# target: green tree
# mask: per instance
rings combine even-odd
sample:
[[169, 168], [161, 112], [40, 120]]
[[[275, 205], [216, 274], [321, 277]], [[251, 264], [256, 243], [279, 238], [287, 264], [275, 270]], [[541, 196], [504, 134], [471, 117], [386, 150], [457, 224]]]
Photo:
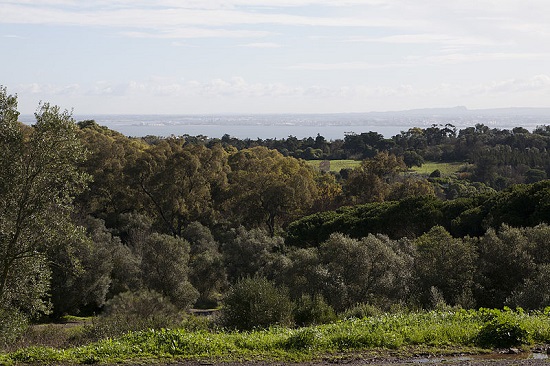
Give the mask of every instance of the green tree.
[[2, 305], [11, 304], [23, 309], [30, 314], [47, 311], [45, 296], [49, 287], [49, 273], [45, 254], [48, 248], [57, 245], [66, 245], [74, 237], [80, 234], [71, 221], [70, 215], [74, 195], [82, 191], [87, 180], [86, 175], [79, 170], [78, 165], [85, 157], [85, 151], [77, 136], [77, 127], [68, 111], [63, 112], [57, 107], [46, 104], [41, 105], [35, 114], [36, 124], [30, 129], [18, 123], [17, 101], [15, 96], [8, 95], [5, 88], [0, 88], [0, 301]]
[[182, 309], [189, 307], [195, 302], [199, 295], [197, 290], [192, 286], [188, 279], [189, 267], [189, 245], [185, 240], [167, 235], [154, 233], [148, 238], [144, 247], [143, 257], [141, 263], [142, 274], [144, 284], [150, 289], [158, 292], [170, 299], [172, 303]]
[[412, 270], [412, 249], [408, 241], [399, 242], [394, 241], [383, 235], [370, 235], [360, 240], [347, 237], [337, 233], [331, 235], [329, 239], [319, 247], [319, 256], [322, 264], [326, 269], [332, 285], [325, 289], [323, 293], [331, 305], [337, 309], [342, 310], [355, 304], [364, 302], [384, 306], [405, 300], [408, 294]]
[[371, 159], [367, 159], [362, 162], [360, 167], [353, 169], [344, 185], [344, 190], [351, 202], [357, 204], [369, 202], [380, 202], [385, 200], [390, 191], [391, 184], [396, 178], [398, 173], [406, 170], [406, 166], [401, 157], [397, 157], [387, 152], [381, 152]]
[[227, 154], [219, 144], [210, 149], [201, 145], [186, 144], [184, 139], [170, 138], [162, 141], [143, 152], [132, 168], [130, 173], [133, 179], [133, 183], [145, 198], [146, 208], [162, 230], [176, 236], [181, 236], [184, 228], [193, 221], [208, 222], [214, 221], [224, 198], [227, 180]]
[[[536, 253], [532, 251], [533, 243], [524, 233], [521, 229], [511, 227], [503, 225], [499, 230], [489, 229], [484, 236], [480, 238], [478, 246], [479, 257], [477, 282], [478, 286], [478, 305], [485, 307], [502, 307], [509, 296], [523, 284], [525, 280], [535, 277], [537, 268], [535, 260]], [[546, 247], [548, 242], [546, 239]]]
[[190, 260], [189, 264], [190, 268], [189, 279], [193, 286], [199, 291], [200, 295], [197, 304], [200, 306], [217, 306], [217, 302], [222, 291], [226, 287], [227, 281], [227, 277], [223, 261], [223, 257], [219, 249], [219, 245], [215, 240], [211, 232], [208, 228], [197, 222], [193, 222], [183, 231], [183, 237], [191, 244]]
[[285, 288], [278, 287], [272, 282], [261, 276], [242, 278], [235, 285], [231, 287], [224, 300], [224, 306], [222, 310], [222, 321], [225, 326], [242, 330], [251, 330], [255, 328], [266, 328], [272, 325], [289, 325], [292, 321], [292, 313], [294, 305], [290, 299]]
[[269, 232], [273, 237], [278, 226], [283, 226], [298, 216], [307, 212], [312, 206], [317, 194], [317, 189], [314, 172], [305, 162], [289, 157], [285, 157], [277, 151], [261, 147], [257, 147], [235, 153], [228, 159], [231, 170], [229, 177], [231, 197], [231, 209], [239, 223], [247, 227], [254, 227], [265, 223]]
[[469, 240], [455, 239], [442, 226], [435, 226], [428, 232], [416, 239], [415, 243], [417, 247], [414, 269], [417, 289], [417, 295], [422, 305], [427, 306], [433, 306], [434, 293], [440, 294], [446, 304], [468, 307], [473, 306], [473, 291], [476, 260], [475, 246]]
[[89, 153], [86, 161], [82, 164], [82, 168], [93, 178], [89, 185], [89, 189], [85, 191], [76, 198], [77, 204], [94, 216], [104, 219], [108, 227], [113, 227], [122, 213], [140, 210], [144, 207], [145, 203], [139, 194], [139, 187], [131, 184], [130, 167], [135, 164], [136, 159], [149, 147], [141, 140], [129, 138], [115, 131], [100, 126], [93, 121], [82, 121], [77, 124], [80, 128], [78, 136]]
[[247, 230], [242, 226], [230, 232], [231, 237], [223, 243], [222, 250], [223, 255], [228, 278], [232, 284], [242, 277], [253, 276], [269, 267], [274, 258], [276, 251], [283, 246], [284, 242], [281, 237], [272, 237], [263, 229], [255, 229]]
[[71, 241], [70, 245], [52, 248], [47, 252], [51, 266], [52, 275], [50, 291], [54, 317], [66, 314], [76, 314], [88, 310], [89, 314], [104, 305], [112, 281], [111, 274], [114, 265], [113, 260], [113, 254], [117, 252], [122, 245], [118, 238], [112, 236], [106, 229], [102, 220], [87, 217], [78, 223], [87, 227], [87, 237], [83, 240], [79, 239]]

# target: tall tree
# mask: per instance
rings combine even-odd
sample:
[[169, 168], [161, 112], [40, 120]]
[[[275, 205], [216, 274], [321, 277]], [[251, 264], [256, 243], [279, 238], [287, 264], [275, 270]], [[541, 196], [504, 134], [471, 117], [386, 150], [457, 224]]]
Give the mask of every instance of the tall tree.
[[302, 161], [289, 157], [285, 157], [276, 150], [270, 150], [264, 147], [257, 147], [240, 151], [230, 156], [229, 163], [231, 170], [229, 177], [232, 211], [240, 223], [248, 227], [259, 226], [263, 221], [272, 237], [278, 225], [282, 226], [298, 216], [307, 212], [312, 206], [317, 195], [317, 187], [313, 170]]
[[201, 145], [185, 144], [185, 140], [174, 138], [169, 138], [152, 147], [143, 153], [142, 157], [138, 159], [131, 175], [135, 178], [135, 184], [145, 197], [149, 211], [156, 220], [159, 226], [174, 236], [181, 236], [183, 230], [189, 223], [196, 221], [208, 223], [215, 220], [218, 210], [218, 206], [223, 197], [226, 183], [227, 154], [219, 144], [210, 149]]
[[77, 129], [69, 113], [49, 104], [42, 104], [35, 114], [36, 123], [31, 129], [18, 123], [17, 100], [16, 96], [8, 95], [5, 88], [0, 87], [0, 304], [17, 307], [30, 314], [34, 314], [46, 310], [45, 296], [48, 290], [49, 276], [45, 253], [48, 247], [62, 245], [80, 233], [71, 222], [70, 218], [73, 196], [84, 188], [87, 178], [78, 168], [78, 164], [85, 158], [85, 152], [76, 135]]

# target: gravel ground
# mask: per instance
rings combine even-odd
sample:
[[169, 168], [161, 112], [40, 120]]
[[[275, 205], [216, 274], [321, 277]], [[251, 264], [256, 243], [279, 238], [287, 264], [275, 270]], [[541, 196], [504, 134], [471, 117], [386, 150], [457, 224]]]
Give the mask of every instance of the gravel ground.
[[[364, 358], [357, 356], [353, 358], [296, 363], [274, 362], [230, 362], [224, 363], [192, 361], [178, 362], [164, 364], [161, 366], [284, 366], [360, 366], [364, 365], [381, 366], [398, 366], [402, 365], [415, 366], [449, 365], [454, 366], [501, 366], [499, 365], [522, 366], [550, 365], [550, 360], [546, 353], [529, 353], [531, 352], [514, 355], [498, 353], [483, 355], [449, 356], [437, 356], [405, 358], [383, 357], [366, 357]], [[148, 364], [143, 363], [138, 366], [144, 366]]]

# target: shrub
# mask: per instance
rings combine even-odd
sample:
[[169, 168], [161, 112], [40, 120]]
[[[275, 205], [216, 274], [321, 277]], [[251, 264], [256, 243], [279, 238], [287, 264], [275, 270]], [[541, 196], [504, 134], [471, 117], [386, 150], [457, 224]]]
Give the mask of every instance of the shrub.
[[28, 319], [20, 312], [14, 309], [0, 306], [0, 349], [4, 349], [6, 348], [20, 337], [28, 327]]
[[516, 316], [510, 311], [488, 310], [483, 315], [487, 320], [480, 330], [476, 338], [476, 344], [483, 347], [488, 347], [505, 348], [514, 346], [518, 346], [523, 344], [528, 343], [528, 332], [520, 323]]
[[93, 339], [99, 339], [121, 335], [129, 331], [135, 331], [149, 329], [158, 329], [170, 327], [179, 326], [182, 319], [181, 315], [177, 308], [166, 298], [154, 291], [150, 290], [142, 290], [138, 292], [126, 292], [118, 295], [106, 303], [105, 309], [105, 313], [93, 321], [92, 325], [88, 326], [87, 332], [87, 336]]
[[297, 350], [304, 350], [313, 348], [321, 341], [322, 337], [318, 329], [312, 328], [304, 328], [296, 331], [291, 334], [290, 337], [283, 341], [282, 346], [284, 349]]
[[289, 297], [288, 292], [285, 288], [278, 287], [272, 282], [261, 276], [254, 276], [241, 279], [235, 285], [231, 287], [224, 300], [223, 305], [221, 319], [223, 325], [229, 328], [244, 330], [251, 330], [255, 328], [266, 328], [272, 325], [287, 325], [291, 323], [292, 316], [293, 304]]
[[294, 319], [297, 325], [302, 326], [331, 323], [337, 318], [336, 317], [334, 310], [325, 300], [322, 295], [315, 295], [312, 297], [308, 295], [303, 295], [298, 302], [294, 312]]

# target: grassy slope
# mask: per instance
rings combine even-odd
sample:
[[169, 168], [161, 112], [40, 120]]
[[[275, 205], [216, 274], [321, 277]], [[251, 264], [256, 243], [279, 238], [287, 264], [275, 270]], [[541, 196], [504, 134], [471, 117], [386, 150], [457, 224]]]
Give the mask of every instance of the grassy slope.
[[[414, 167], [410, 170], [418, 174], [428, 175], [431, 174], [434, 170], [439, 169], [444, 176], [450, 175], [457, 172], [464, 164], [459, 162], [447, 163], [430, 162], [426, 162], [420, 167]], [[361, 161], [355, 160], [330, 160], [330, 170], [338, 173], [341, 169], [348, 168], [353, 168], [358, 167], [361, 163]], [[322, 160], [308, 160], [307, 163], [315, 169], [319, 169], [319, 165]]]
[[421, 167], [413, 167], [411, 170], [418, 174], [422, 174], [427, 175], [431, 174], [434, 170], [439, 169], [443, 176], [447, 176], [457, 172], [465, 164], [457, 162], [450, 163], [425, 162]]
[[508, 319], [510, 323], [518, 324], [528, 332], [518, 344], [546, 343], [550, 341], [550, 311], [528, 315], [521, 312], [488, 311], [495, 314], [479, 311], [448, 310], [414, 313], [387, 314], [361, 319], [351, 319], [332, 324], [295, 329], [281, 328], [250, 332], [191, 332], [181, 329], [134, 332], [117, 339], [108, 339], [85, 346], [63, 350], [41, 347], [31, 347], [0, 356], [0, 364], [13, 364], [17, 362], [54, 363], [97, 363], [136, 362], [140, 360], [158, 361], [193, 360], [238, 361], [252, 360], [305, 361], [351, 353], [390, 354], [408, 355], [407, 352], [419, 352], [444, 353], [460, 351], [467, 352], [481, 352], [482, 348], [476, 348], [480, 331], [491, 317]]
[[[337, 172], [338, 172], [342, 169], [347, 168], [353, 168], [358, 167], [361, 163], [361, 161], [355, 160], [330, 160], [330, 171]], [[319, 170], [319, 165], [321, 161], [322, 160], [308, 160], [307, 163], [315, 169]]]

